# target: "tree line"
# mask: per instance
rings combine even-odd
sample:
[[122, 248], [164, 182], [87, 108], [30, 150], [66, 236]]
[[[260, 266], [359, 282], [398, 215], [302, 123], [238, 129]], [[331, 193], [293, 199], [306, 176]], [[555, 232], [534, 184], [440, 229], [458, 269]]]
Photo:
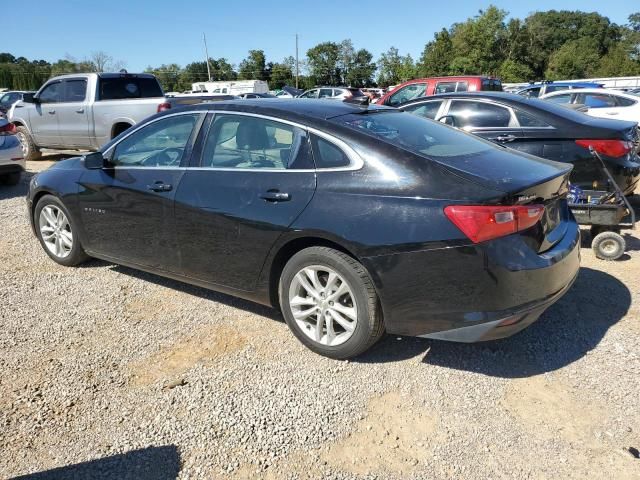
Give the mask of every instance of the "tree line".
[[[298, 64], [300, 88], [310, 88], [316, 85], [348, 85], [358, 87], [380, 86], [385, 87], [418, 77], [470, 74], [495, 75], [504, 82], [640, 75], [640, 12], [631, 14], [626, 24], [618, 25], [598, 13], [553, 10], [533, 13], [524, 19], [510, 18], [505, 10], [491, 6], [472, 17], [436, 32], [432, 40], [427, 42], [420, 57], [415, 60], [408, 54], [404, 55], [395, 47], [391, 47], [377, 59], [365, 48], [356, 49], [350, 39], [323, 42], [309, 49]], [[50, 63], [43, 60], [29, 60], [6, 53], [0, 54], [0, 87], [25, 90], [35, 90], [49, 77], [65, 73], [117, 71], [124, 65], [103, 52], [94, 52], [89, 58], [81, 61], [69, 58]], [[255, 79], [268, 81], [272, 89], [295, 84], [296, 62], [292, 56], [278, 62], [268, 61], [263, 50], [250, 50], [247, 57], [235, 66], [225, 58], [208, 58], [211, 80]], [[195, 61], [183, 67], [173, 63], [145, 69], [157, 76], [165, 91], [182, 91], [191, 89], [191, 84], [208, 80], [207, 61]]]

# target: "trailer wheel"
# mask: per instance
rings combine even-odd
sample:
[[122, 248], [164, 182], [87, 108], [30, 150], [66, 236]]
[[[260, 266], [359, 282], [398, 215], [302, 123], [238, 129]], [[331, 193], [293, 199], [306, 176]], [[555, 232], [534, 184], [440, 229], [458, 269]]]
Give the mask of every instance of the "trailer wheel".
[[592, 248], [597, 258], [610, 261], [618, 259], [623, 255], [626, 248], [626, 244], [624, 238], [616, 232], [608, 231], [600, 233], [593, 239]]

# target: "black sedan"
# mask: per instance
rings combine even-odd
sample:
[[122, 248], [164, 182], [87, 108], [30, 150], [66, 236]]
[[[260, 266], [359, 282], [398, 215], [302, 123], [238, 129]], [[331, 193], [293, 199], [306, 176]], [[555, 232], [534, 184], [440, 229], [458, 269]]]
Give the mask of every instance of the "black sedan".
[[61, 162], [32, 178], [27, 200], [34, 231], [47, 254], [56, 262], [71, 267], [92, 256], [280, 308], [292, 332], [313, 351], [334, 358], [348, 358], [364, 352], [386, 332], [466, 342], [494, 339], [511, 335], [529, 325], [570, 287], [579, 269], [579, 230], [567, 207], [566, 196], [570, 166], [516, 153], [439, 123], [385, 107], [361, 107], [336, 101], [263, 99], [200, 104], [157, 114], [120, 135], [99, 152]]
[[568, 162], [574, 165], [571, 181], [581, 187], [588, 189], [609, 189], [607, 177], [600, 164], [590, 154], [589, 145], [599, 152], [605, 161], [616, 182], [627, 195], [632, 194], [640, 179], [640, 141], [637, 124], [633, 122], [596, 118], [544, 101], [501, 92], [447, 94], [421, 98], [403, 104], [398, 108], [432, 119], [438, 119], [494, 142], [526, 153], [561, 162]]

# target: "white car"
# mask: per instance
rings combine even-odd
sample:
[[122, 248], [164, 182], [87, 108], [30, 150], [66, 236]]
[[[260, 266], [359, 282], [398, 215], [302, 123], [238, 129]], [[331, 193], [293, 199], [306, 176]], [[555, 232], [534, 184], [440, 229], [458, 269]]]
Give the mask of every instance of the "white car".
[[16, 132], [15, 126], [5, 118], [0, 118], [0, 183], [11, 185], [15, 185], [19, 183], [20, 177], [26, 166], [22, 145], [15, 134]]
[[601, 88], [592, 89], [584, 89], [566, 90], [554, 92], [539, 97], [544, 100], [563, 105], [576, 105], [581, 104], [589, 108], [585, 113], [594, 117], [609, 118], [640, 122], [640, 96], [618, 91]]

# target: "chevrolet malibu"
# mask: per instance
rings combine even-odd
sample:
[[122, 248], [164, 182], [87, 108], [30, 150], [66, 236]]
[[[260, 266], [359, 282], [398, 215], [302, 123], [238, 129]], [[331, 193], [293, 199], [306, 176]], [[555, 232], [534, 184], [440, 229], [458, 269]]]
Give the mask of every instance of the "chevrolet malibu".
[[528, 326], [569, 289], [579, 270], [579, 230], [567, 207], [566, 196], [570, 166], [518, 153], [433, 121], [385, 107], [363, 107], [336, 101], [264, 99], [194, 105], [156, 115], [128, 130], [95, 153], [61, 162], [31, 179], [27, 202], [33, 229], [45, 252], [57, 263], [71, 267], [93, 257], [143, 270], [278, 308], [295, 336], [312, 351], [338, 360], [353, 357], [370, 348], [385, 332], [463, 342], [490, 340], [509, 336]]

